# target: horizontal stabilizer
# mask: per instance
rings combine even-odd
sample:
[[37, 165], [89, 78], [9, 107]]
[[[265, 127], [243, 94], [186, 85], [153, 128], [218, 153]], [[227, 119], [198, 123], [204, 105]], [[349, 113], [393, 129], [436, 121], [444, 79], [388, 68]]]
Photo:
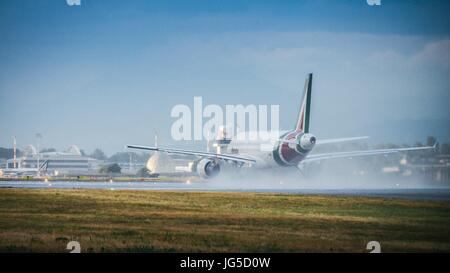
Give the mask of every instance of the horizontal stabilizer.
[[366, 136], [363, 136], [359, 137], [351, 137], [345, 138], [327, 139], [318, 139], [316, 143], [316, 145], [325, 144], [335, 143], [346, 142], [360, 140], [367, 139], [370, 137]]
[[340, 152], [332, 153], [316, 154], [310, 155], [304, 160], [301, 162], [304, 163], [318, 161], [327, 159], [342, 158], [349, 158], [363, 156], [378, 155], [385, 154], [389, 154], [401, 152], [412, 151], [427, 150], [431, 150], [436, 148], [436, 142], [433, 146], [417, 147], [404, 148], [382, 149], [373, 150], [359, 151]]

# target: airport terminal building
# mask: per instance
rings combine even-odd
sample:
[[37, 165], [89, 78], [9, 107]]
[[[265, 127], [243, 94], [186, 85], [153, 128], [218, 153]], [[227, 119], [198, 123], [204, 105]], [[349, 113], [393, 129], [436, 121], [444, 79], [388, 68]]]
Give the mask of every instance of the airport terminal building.
[[[38, 168], [38, 161], [41, 166], [45, 163], [45, 168], [48, 175], [87, 175], [97, 173], [100, 166], [103, 162], [99, 160], [83, 156], [78, 147], [74, 145], [70, 146], [65, 152], [42, 152], [38, 154], [35, 148], [30, 144], [24, 151], [24, 156], [16, 158], [15, 164], [16, 168]], [[6, 169], [10, 169], [14, 168], [14, 159], [8, 159], [6, 165]]]

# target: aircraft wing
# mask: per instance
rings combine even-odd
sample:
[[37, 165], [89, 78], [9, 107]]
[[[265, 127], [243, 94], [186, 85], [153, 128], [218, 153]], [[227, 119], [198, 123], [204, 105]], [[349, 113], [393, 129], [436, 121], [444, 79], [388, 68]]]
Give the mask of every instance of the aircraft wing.
[[344, 138], [326, 139], [319, 139], [316, 141], [316, 145], [326, 144], [333, 143], [343, 142], [359, 140], [366, 139], [370, 138], [367, 136], [362, 136], [360, 137], [352, 137]]
[[216, 159], [235, 162], [240, 163], [253, 163], [257, 162], [253, 159], [242, 156], [231, 155], [227, 154], [220, 154], [208, 152], [197, 151], [180, 149], [166, 148], [153, 147], [136, 145], [127, 145], [126, 147], [128, 148], [145, 150], [154, 151], [158, 151], [167, 153], [171, 154], [175, 154], [190, 155], [197, 156], [205, 158]]
[[[363, 136], [359, 137], [352, 137], [344, 138], [326, 139], [319, 139], [316, 141], [316, 145], [326, 144], [342, 142], [353, 141], [358, 140], [367, 139], [370, 137], [366, 136]], [[282, 139], [278, 139], [279, 142], [289, 143], [290, 144], [296, 145], [299, 143], [295, 140], [290, 140]]]
[[411, 151], [424, 150], [435, 149], [437, 142], [432, 146], [418, 147], [404, 148], [382, 149], [373, 150], [359, 151], [340, 152], [332, 153], [315, 154], [307, 156], [302, 162], [303, 163], [325, 160], [325, 159], [342, 158], [348, 158], [360, 156], [368, 156], [373, 155], [388, 154], [406, 151]]

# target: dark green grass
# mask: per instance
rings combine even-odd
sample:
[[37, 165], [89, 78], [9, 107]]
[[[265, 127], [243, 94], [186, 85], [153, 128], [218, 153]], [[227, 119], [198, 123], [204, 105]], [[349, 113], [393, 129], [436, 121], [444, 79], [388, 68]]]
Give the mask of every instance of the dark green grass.
[[0, 252], [66, 252], [66, 243], [71, 240], [79, 241], [83, 252], [287, 252], [367, 252], [366, 245], [368, 241], [379, 241], [383, 252], [450, 252], [450, 202], [443, 202], [357, 197], [247, 193], [187, 192], [153, 191], [128, 191], [53, 189], [38, 190], [24, 189], [0, 189]]

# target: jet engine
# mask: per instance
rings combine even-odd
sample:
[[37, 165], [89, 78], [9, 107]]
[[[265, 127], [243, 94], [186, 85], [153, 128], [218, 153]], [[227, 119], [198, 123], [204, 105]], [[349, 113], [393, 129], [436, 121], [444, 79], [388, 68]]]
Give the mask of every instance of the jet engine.
[[301, 150], [308, 151], [312, 150], [316, 142], [316, 138], [314, 135], [310, 134], [307, 133], [300, 136], [300, 137], [298, 140], [299, 145], [298, 143], [299, 148], [301, 148]]
[[210, 178], [214, 177], [218, 175], [220, 171], [220, 166], [218, 162], [208, 159], [201, 159], [197, 164], [196, 170], [199, 175], [203, 178]]

